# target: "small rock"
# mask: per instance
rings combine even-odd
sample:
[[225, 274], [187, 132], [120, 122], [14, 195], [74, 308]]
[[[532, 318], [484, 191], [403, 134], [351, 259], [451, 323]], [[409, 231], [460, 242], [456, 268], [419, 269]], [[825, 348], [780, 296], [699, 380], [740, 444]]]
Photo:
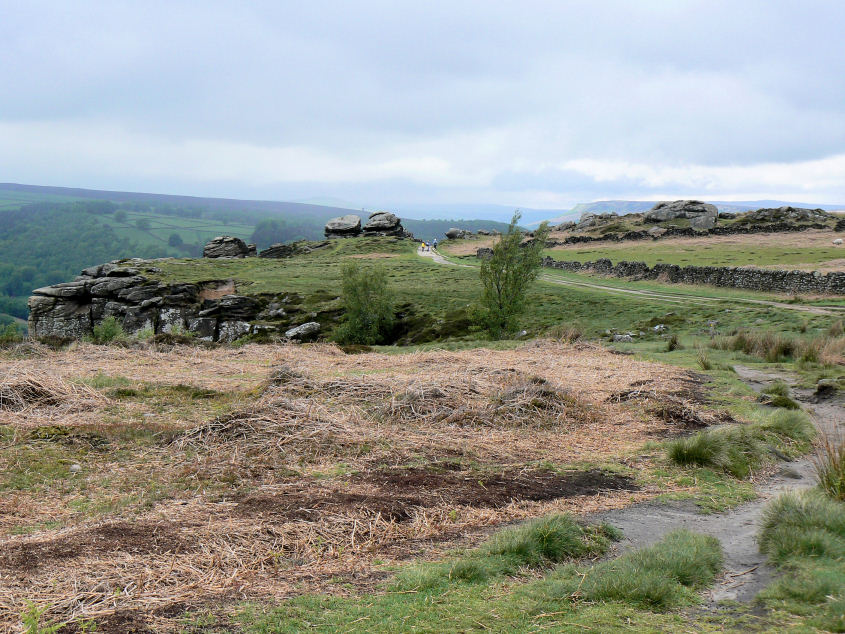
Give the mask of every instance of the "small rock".
[[659, 333], [665, 332], [667, 330], [667, 326], [663, 324], [656, 324], [652, 329], [654, 332]]
[[70, 465], [69, 470], [72, 473], [79, 473], [82, 469], [81, 465], [77, 463], [73, 463], [75, 464]]
[[833, 244], [837, 246], [838, 246], [843, 244], [843, 240], [842, 238], [838, 238], [833, 240]]
[[300, 341], [305, 341], [313, 339], [320, 333], [321, 325], [317, 322], [309, 322], [290, 329], [285, 332], [285, 336], [289, 339]]
[[612, 341], [617, 342], [633, 342], [634, 340], [632, 334], [618, 334], [612, 336]]

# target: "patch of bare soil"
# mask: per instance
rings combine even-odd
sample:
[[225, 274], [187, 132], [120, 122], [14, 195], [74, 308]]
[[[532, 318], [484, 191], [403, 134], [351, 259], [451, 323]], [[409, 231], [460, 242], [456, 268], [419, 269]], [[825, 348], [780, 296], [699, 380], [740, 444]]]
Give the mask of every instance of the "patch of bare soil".
[[78, 530], [71, 534], [46, 541], [32, 541], [20, 543], [6, 543], [0, 553], [0, 569], [24, 572], [29, 572], [48, 564], [54, 564], [84, 556], [105, 556], [117, 552], [121, 552], [133, 555], [163, 555], [167, 553], [188, 552], [192, 551], [192, 545], [182, 537], [174, 526], [167, 524], [117, 522]]
[[487, 475], [470, 472], [437, 472], [422, 468], [409, 468], [377, 471], [359, 476], [360, 480], [376, 485], [387, 496], [399, 492], [413, 492], [421, 499], [431, 504], [442, 503], [484, 508], [497, 508], [515, 501], [543, 501], [587, 495], [594, 495], [607, 491], [636, 491], [641, 489], [629, 476], [609, 474], [597, 470], [583, 471], [561, 474], [550, 471], [520, 470]]

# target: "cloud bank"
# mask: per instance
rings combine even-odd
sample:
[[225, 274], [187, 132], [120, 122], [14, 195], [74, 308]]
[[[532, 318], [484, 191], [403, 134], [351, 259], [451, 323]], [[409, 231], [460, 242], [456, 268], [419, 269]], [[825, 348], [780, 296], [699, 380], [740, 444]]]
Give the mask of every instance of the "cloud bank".
[[833, 2], [697, 2], [665, 2], [289, 2], [3, 3], [0, 31], [0, 149], [0, 180], [42, 184], [279, 199], [336, 196], [367, 205], [471, 202], [536, 207], [567, 207], [576, 202], [604, 198], [652, 199], [692, 196], [724, 200], [772, 198], [845, 203], [845, 5]]

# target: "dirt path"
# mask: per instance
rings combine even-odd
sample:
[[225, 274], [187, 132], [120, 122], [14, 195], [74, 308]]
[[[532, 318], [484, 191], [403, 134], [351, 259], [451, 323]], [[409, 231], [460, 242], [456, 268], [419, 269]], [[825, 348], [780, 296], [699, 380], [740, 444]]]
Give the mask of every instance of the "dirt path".
[[[845, 313], [845, 307], [821, 307], [747, 298], [726, 297], [722, 298], [690, 295], [673, 293], [669, 291], [654, 291], [642, 289], [626, 289], [598, 283], [569, 280], [541, 273], [540, 280], [563, 286], [588, 288], [605, 292], [638, 296], [665, 303], [678, 304], [708, 304], [721, 302], [760, 305], [820, 315], [836, 315]], [[439, 264], [467, 268], [474, 268], [470, 265], [457, 263], [448, 260], [436, 251], [424, 251], [420, 248], [418, 252], [418, 256], [430, 258]]]
[[[669, 532], [681, 528], [714, 536], [720, 540], [725, 553], [725, 567], [723, 575], [708, 592], [708, 603], [712, 606], [722, 600], [749, 601], [773, 579], [775, 572], [766, 562], [766, 557], [759, 552], [756, 540], [763, 508], [774, 497], [784, 492], [811, 488], [816, 482], [813, 467], [809, 457], [789, 463], [782, 463], [779, 473], [757, 488], [758, 498], [729, 512], [702, 516], [692, 503], [639, 505], [596, 515], [591, 518], [607, 522], [621, 529], [625, 536], [619, 547], [619, 552], [646, 547], [658, 541]], [[845, 398], [833, 399], [810, 405], [811, 391], [793, 389], [793, 395], [804, 402], [805, 408], [823, 430], [845, 429]], [[790, 380], [785, 376], [765, 373], [742, 366], [735, 366], [738, 375], [752, 388], [759, 391], [775, 380]]]

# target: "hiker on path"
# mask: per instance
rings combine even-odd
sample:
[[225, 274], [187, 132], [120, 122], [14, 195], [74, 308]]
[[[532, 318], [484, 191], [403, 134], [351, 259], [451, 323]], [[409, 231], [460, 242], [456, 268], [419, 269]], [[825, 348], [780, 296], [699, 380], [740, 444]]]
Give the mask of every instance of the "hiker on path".
[[433, 247], [436, 251], [437, 245], [437, 241], [436, 237], [433, 241]]

